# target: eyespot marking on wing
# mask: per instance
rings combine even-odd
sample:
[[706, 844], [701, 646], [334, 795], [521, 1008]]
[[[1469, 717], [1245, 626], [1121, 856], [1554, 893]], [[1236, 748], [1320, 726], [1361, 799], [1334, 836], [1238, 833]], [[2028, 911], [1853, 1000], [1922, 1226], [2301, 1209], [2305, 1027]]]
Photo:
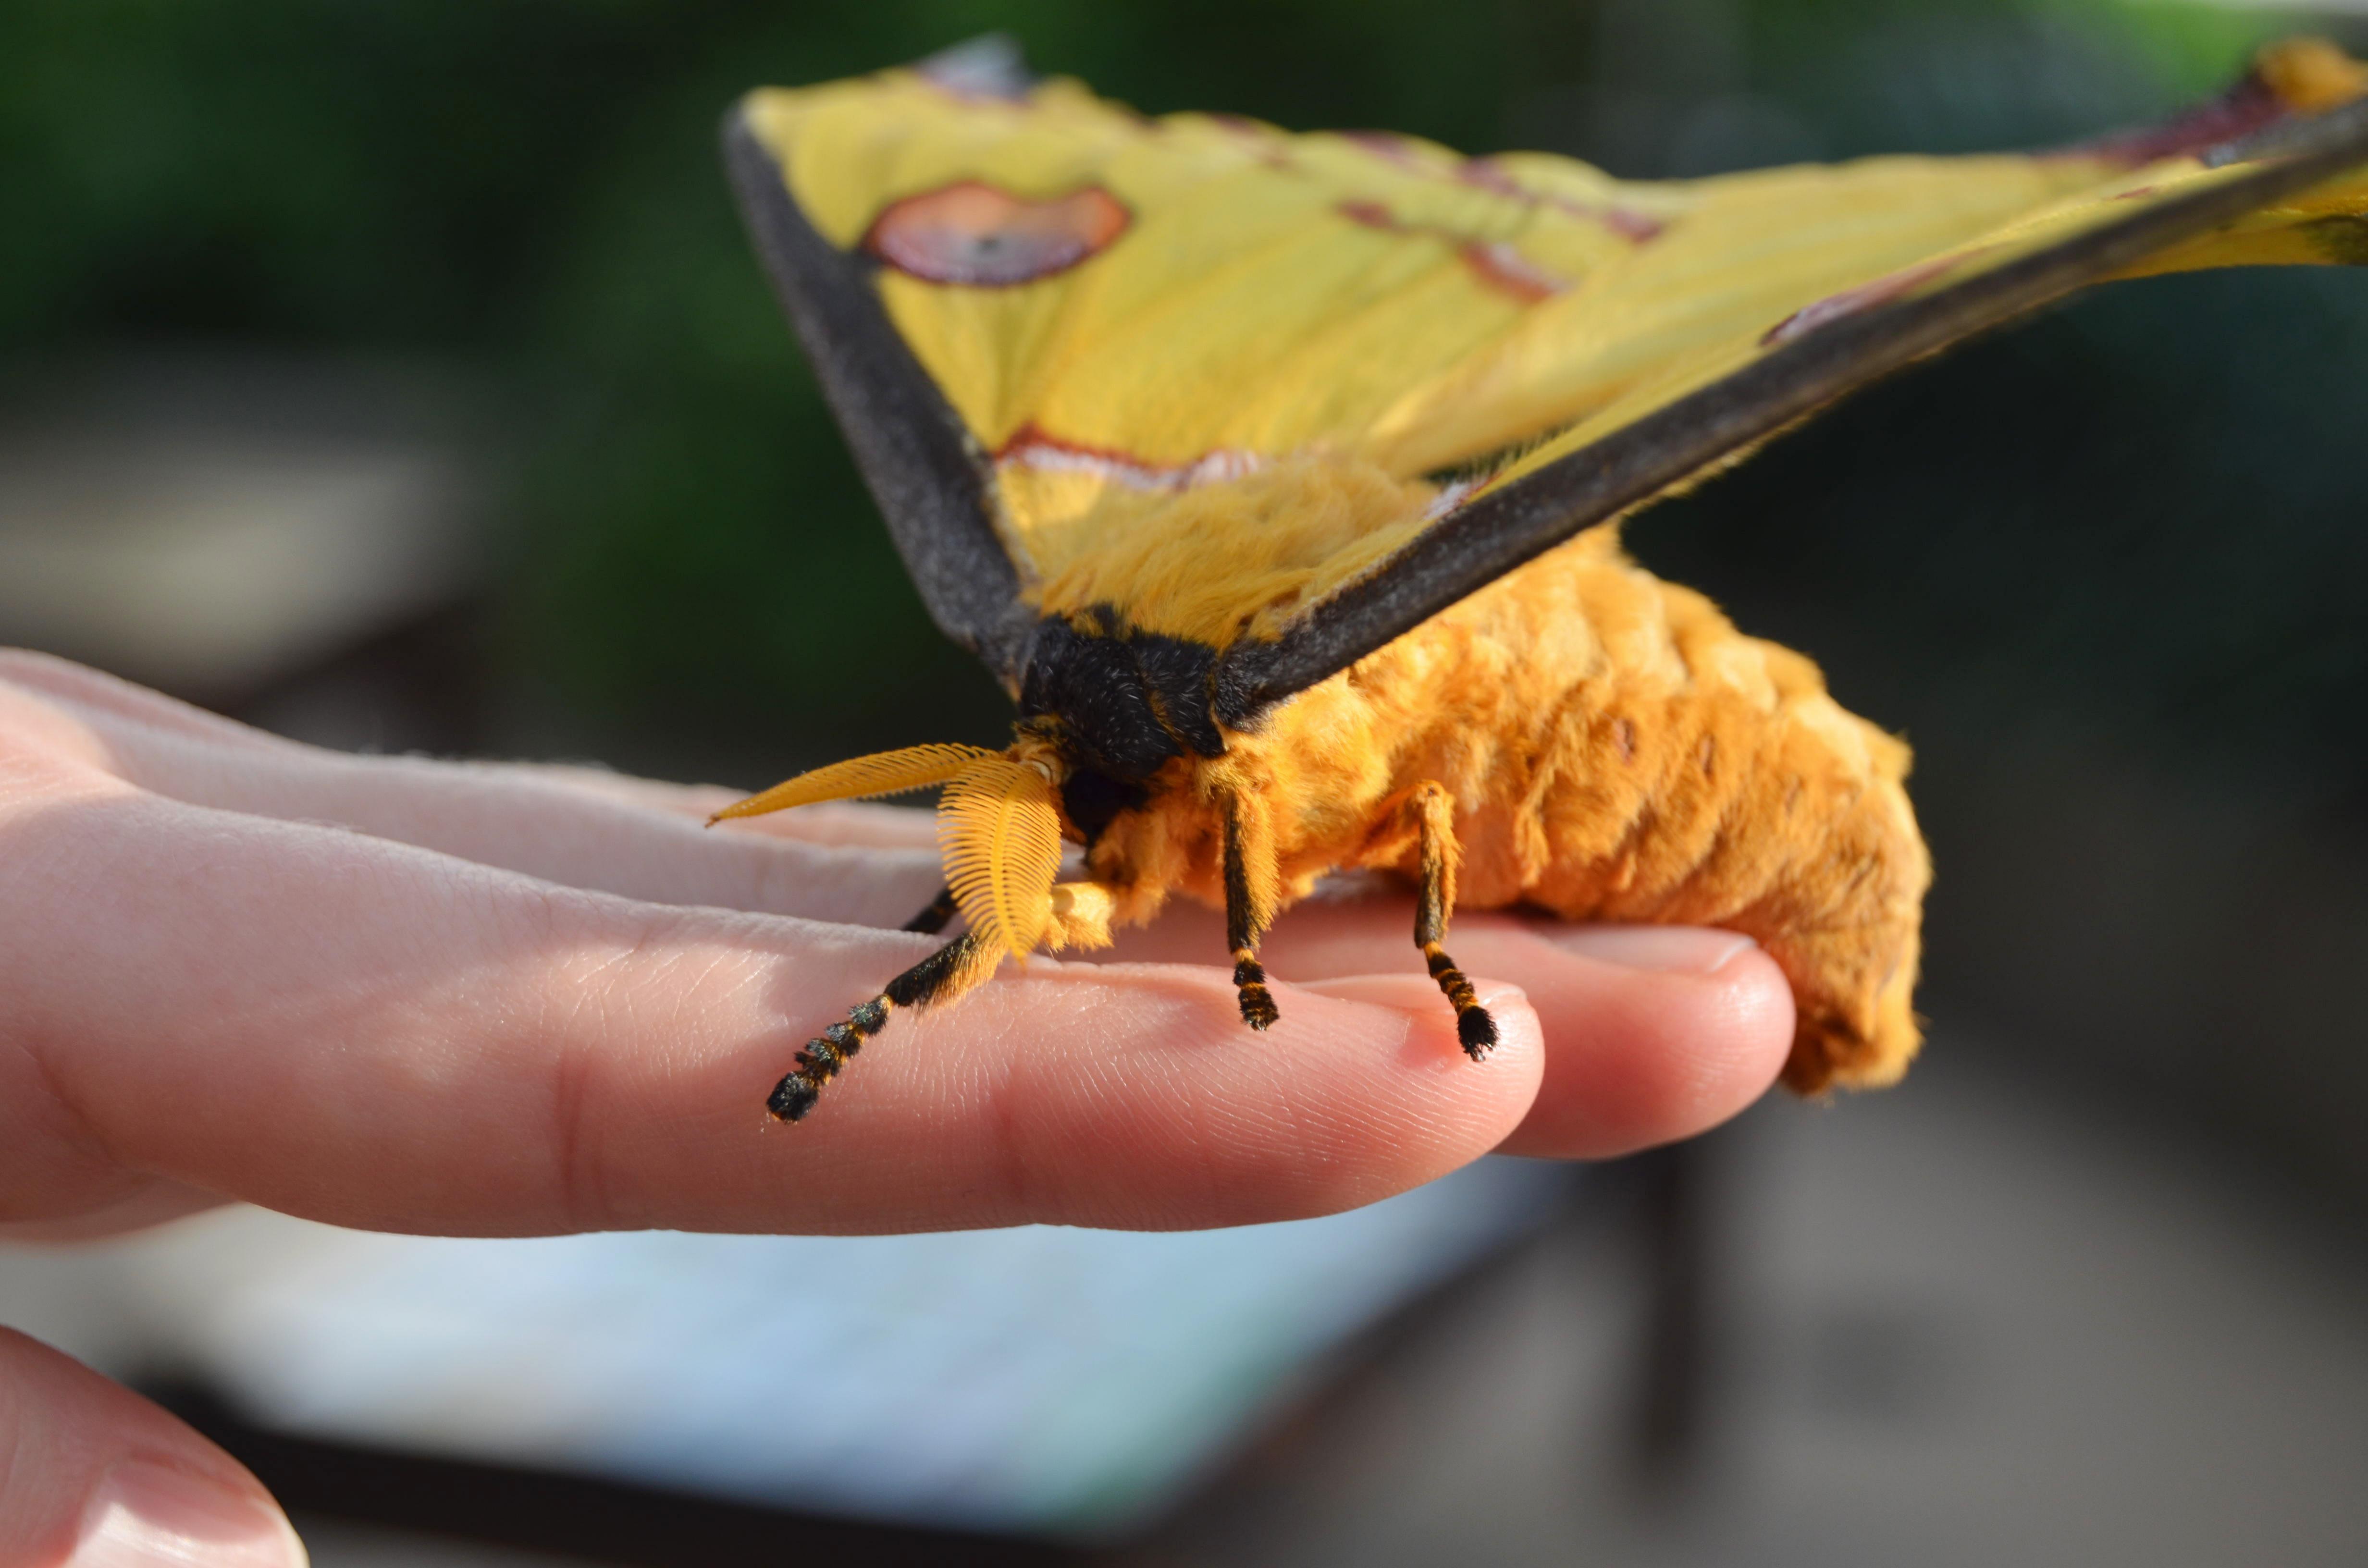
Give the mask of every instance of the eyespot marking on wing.
[[1526, 303], [1534, 303], [1565, 292], [1572, 284], [1531, 261], [1508, 242], [1480, 238], [1435, 225], [1409, 222], [1400, 219], [1382, 203], [1364, 199], [1339, 201], [1335, 209], [1341, 216], [1360, 226], [1393, 233], [1429, 235], [1453, 244], [1462, 261], [1479, 281]]
[[1128, 208], [1097, 184], [1047, 199], [1027, 199], [979, 180], [965, 180], [897, 200], [878, 214], [860, 244], [863, 250], [894, 269], [928, 282], [971, 287], [1007, 287], [1033, 281], [1068, 270], [1110, 246], [1133, 222]]

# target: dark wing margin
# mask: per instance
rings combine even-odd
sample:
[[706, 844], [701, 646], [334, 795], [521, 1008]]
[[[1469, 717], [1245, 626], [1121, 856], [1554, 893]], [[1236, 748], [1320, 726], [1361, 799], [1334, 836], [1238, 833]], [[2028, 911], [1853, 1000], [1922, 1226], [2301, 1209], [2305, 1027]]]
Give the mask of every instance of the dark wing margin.
[[1236, 729], [1253, 724], [1261, 711], [1332, 676], [1588, 527], [1629, 510], [1741, 449], [1770, 437], [1841, 397], [1953, 344], [2045, 306], [2089, 282], [2368, 163], [2368, 102], [2280, 131], [2272, 144], [2284, 161], [2181, 199], [2167, 202], [1930, 294], [1841, 318], [1582, 449], [1452, 512], [1360, 578], [1313, 607], [1276, 641], [1235, 643], [1221, 658], [1212, 687], [1218, 718]]
[[732, 186], [765, 269], [803, 347], [899, 553], [933, 620], [955, 642], [977, 654], [1014, 691], [1034, 618], [1021, 605], [1019, 575], [997, 532], [991, 462], [892, 324], [861, 260], [835, 247], [814, 228], [791, 194], [787, 177], [735, 108], [725, 117], [722, 142]]

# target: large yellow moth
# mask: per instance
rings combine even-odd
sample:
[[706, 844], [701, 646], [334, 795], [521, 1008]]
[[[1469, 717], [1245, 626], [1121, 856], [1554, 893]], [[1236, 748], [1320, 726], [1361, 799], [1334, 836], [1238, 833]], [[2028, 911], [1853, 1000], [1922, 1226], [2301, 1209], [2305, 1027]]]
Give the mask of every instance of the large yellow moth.
[[[1834, 704], [1807, 658], [1741, 634], [1702, 597], [1650, 577], [1620, 552], [1620, 520], [1885, 373], [2100, 280], [2213, 266], [2368, 262], [2367, 69], [2323, 41], [2270, 49], [2230, 94], [2166, 123], [2042, 154], [1891, 159], [1643, 185], [1543, 153], [1471, 158], [1392, 134], [1300, 134], [1210, 114], [1146, 119], [1064, 80], [1033, 81], [994, 42], [864, 79], [748, 96], [726, 122], [727, 158], [757, 244], [921, 595], [942, 629], [985, 659], [1019, 707], [1009, 747], [925, 746], [823, 767], [726, 811], [725, 818], [939, 785], [948, 891], [911, 928], [966, 930], [805, 1047], [768, 1103], [794, 1121], [894, 1011], [951, 1002], [1014, 954], [1100, 946], [1179, 892], [1225, 909], [1244, 1021], [1261, 1029], [1278, 1017], [1257, 948], [1274, 916], [1335, 870], [1395, 871], [1417, 889], [1415, 934], [1476, 1059], [1496, 1031], [1442, 945], [1454, 907], [1535, 906], [1570, 919], [1708, 924], [1750, 934], [1783, 966], [1799, 1005], [1787, 1082], [1804, 1092], [1894, 1081], [1919, 1044], [1912, 1004], [1929, 861], [1904, 790], [1906, 746]], [[1059, 883], [1064, 843], [1084, 846], [1084, 878]]]

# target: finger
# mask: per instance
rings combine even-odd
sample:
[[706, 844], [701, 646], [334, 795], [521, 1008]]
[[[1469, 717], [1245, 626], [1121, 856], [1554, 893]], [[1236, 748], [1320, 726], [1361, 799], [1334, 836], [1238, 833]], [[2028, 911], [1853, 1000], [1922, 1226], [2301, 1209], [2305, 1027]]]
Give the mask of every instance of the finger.
[[0, 1329], [0, 1563], [61, 1563], [65, 1568], [304, 1568], [305, 1552], [283, 1514], [251, 1473], [176, 1418], [69, 1358], [10, 1330]]
[[45, 1115], [46, 1142], [0, 1125], [0, 1192], [116, 1203], [121, 1166], [324, 1221], [381, 1229], [494, 1234], [645, 1227], [855, 1232], [1046, 1221], [1140, 1227], [1235, 1223], [1332, 1211], [1428, 1180], [1500, 1143], [1527, 1114], [1543, 1065], [1536, 1019], [1516, 992], [1493, 992], [1507, 1041], [1486, 1067], [1466, 1062], [1433, 994], [1415, 982], [1284, 994], [1285, 1025], [1261, 1037], [1242, 1028], [1227, 975], [1209, 970], [1034, 964], [942, 1013], [897, 1018], [798, 1128], [768, 1124], [760, 1105], [801, 1044], [931, 949], [926, 938], [699, 909], [670, 909], [554, 887], [388, 841], [166, 801], [112, 789], [0, 823], [0, 858], [14, 879], [0, 926], [0, 1117]]
[[63, 1218], [0, 1223], [0, 1242], [53, 1244], [85, 1242], [127, 1234], [221, 1207], [226, 1201], [220, 1196], [163, 1179], [125, 1172], [122, 1197], [114, 1202], [87, 1207]]
[[[49, 698], [88, 717], [104, 715], [138, 727], [247, 752], [277, 752], [286, 758], [370, 763], [367, 759], [299, 744], [65, 660], [24, 650], [0, 649], [0, 679]], [[476, 764], [469, 768], [476, 774], [559, 786], [573, 792], [705, 824], [716, 811], [744, 797], [746, 792], [717, 785], [682, 785], [640, 778], [592, 766], [548, 764]], [[735, 832], [856, 847], [933, 850], [936, 843], [932, 815], [926, 811], [848, 801], [735, 824]]]
[[270, 749], [293, 744], [71, 661], [27, 650], [0, 648], [0, 680], [82, 710], [104, 712], [154, 728], [245, 749]]
[[706, 904], [895, 927], [910, 918], [943, 884], [936, 849], [897, 845], [916, 835], [899, 813], [827, 813], [807, 826], [814, 838], [706, 831], [703, 818], [650, 802], [666, 798], [669, 787], [626, 781], [593, 788], [594, 770], [535, 768], [355, 756], [279, 742], [57, 661], [26, 662], [20, 655], [0, 665], [20, 687], [37, 687], [47, 702], [47, 725], [72, 724], [76, 752], [142, 789], [198, 806], [330, 824], [562, 883], [666, 904]]
[[1545, 1079], [1529, 1116], [1503, 1147], [1506, 1153], [1567, 1158], [1609, 1158], [1695, 1136], [1740, 1114], [1771, 1089], [1793, 1041], [1794, 1008], [1791, 986], [1775, 961], [1748, 938], [1727, 931], [1689, 928], [1559, 926], [1500, 916], [1474, 922], [1457, 937], [1457, 958], [1471, 972], [1516, 978], [1550, 1024]]
[[[1506, 1152], [1574, 1159], [1609, 1157], [1695, 1135], [1739, 1113], [1769, 1090], [1789, 1051], [1794, 1028], [1793, 997], [1782, 972], [1749, 938], [1732, 932], [1676, 927], [1593, 926], [1474, 912], [1456, 920], [1448, 948], [1467, 974], [1496, 976], [1521, 986], [1543, 1022], [1548, 1056], [1539, 1098]], [[1410, 942], [1411, 901], [1387, 895], [1305, 904], [1286, 914], [1267, 938], [1261, 954], [1272, 974], [1301, 979], [1344, 973], [1423, 972], [1425, 960]], [[1222, 917], [1198, 909], [1176, 911], [1150, 931], [1121, 941], [1121, 956], [1176, 958], [1223, 949]]]

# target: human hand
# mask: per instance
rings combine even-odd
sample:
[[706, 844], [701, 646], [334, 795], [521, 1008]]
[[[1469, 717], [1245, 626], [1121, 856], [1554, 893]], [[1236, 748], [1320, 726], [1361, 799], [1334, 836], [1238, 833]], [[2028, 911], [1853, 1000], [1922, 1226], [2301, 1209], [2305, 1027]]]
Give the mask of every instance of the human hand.
[[[928, 948], [893, 929], [935, 892], [940, 875], [926, 815], [872, 808], [819, 808], [734, 831], [699, 825], [728, 795], [571, 770], [346, 756], [281, 742], [53, 659], [0, 653], [0, 1237], [51, 1240], [114, 1233], [235, 1198], [336, 1224], [480, 1236], [632, 1228], [845, 1233], [1053, 1222], [1164, 1229], [1284, 1220], [1374, 1201], [1491, 1151], [1595, 1158], [1692, 1134], [1741, 1109], [1770, 1083], [1792, 1037], [1790, 992], [1770, 960], [1726, 933], [1599, 930], [1474, 915], [1456, 923], [1455, 950], [1499, 1021], [1504, 1042], [1486, 1064], [1470, 1063], [1412, 946], [1404, 897], [1304, 905], [1268, 939], [1284, 1022], [1262, 1036], [1240, 1028], [1229, 972], [1192, 963], [1224, 950], [1214, 915], [1179, 913], [1098, 962], [1034, 961], [941, 1014], [897, 1020], [801, 1127], [769, 1124], [762, 1100], [801, 1043]], [[0, 1451], [36, 1458], [0, 1471], [0, 1562], [283, 1563], [302, 1553], [252, 1479], [165, 1415], [27, 1339], [0, 1334]], [[136, 1555], [141, 1530], [183, 1556]]]

